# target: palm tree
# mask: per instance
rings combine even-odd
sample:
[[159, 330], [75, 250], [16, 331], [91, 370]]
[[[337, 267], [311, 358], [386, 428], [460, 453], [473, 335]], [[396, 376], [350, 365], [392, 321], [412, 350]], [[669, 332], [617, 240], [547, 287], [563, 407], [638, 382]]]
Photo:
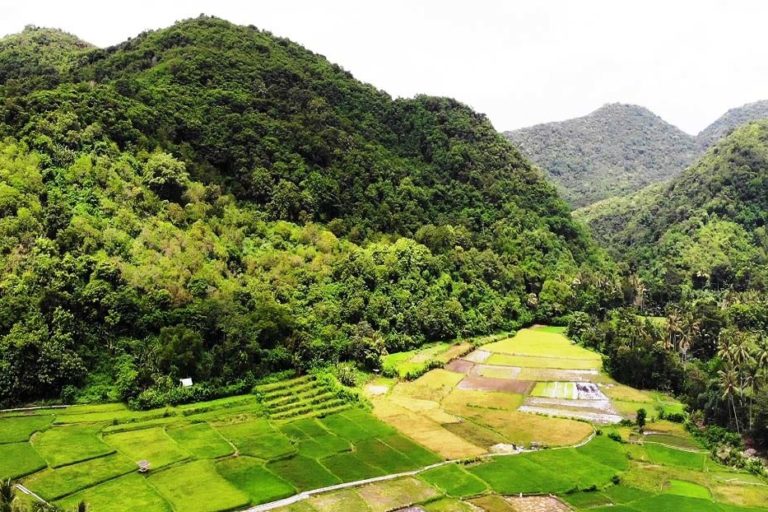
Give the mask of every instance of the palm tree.
[[730, 401], [733, 416], [736, 426], [737, 433], [740, 433], [740, 428], [737, 411], [735, 406], [734, 395], [738, 394], [739, 390], [738, 383], [738, 377], [732, 367], [727, 367], [726, 370], [719, 370], [718, 375], [720, 379], [720, 384], [723, 390], [722, 399]]
[[673, 350], [677, 348], [679, 338], [682, 332], [682, 318], [677, 310], [672, 310], [669, 314], [667, 320], [667, 337], [665, 341], [665, 348], [668, 350]]
[[644, 296], [647, 291], [646, 287], [642, 281], [636, 274], [632, 274], [629, 279], [629, 283], [632, 287], [635, 293], [634, 305], [638, 307], [641, 313], [643, 312], [644, 308]]

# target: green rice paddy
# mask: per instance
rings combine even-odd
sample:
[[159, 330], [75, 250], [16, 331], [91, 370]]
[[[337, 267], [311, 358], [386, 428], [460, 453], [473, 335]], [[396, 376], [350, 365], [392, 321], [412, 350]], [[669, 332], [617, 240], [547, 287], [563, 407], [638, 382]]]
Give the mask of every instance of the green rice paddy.
[[[254, 394], [149, 411], [130, 411], [118, 403], [21, 414], [0, 415], [0, 478], [15, 478], [44, 498], [69, 509], [83, 499], [94, 512], [116, 512], [121, 510], [207, 512], [238, 510], [326, 486], [420, 469], [441, 462], [442, 458], [364, 409], [340, 399], [328, 382], [312, 377], [304, 377], [258, 386]], [[714, 463], [685, 432], [658, 421], [659, 432], [646, 436], [622, 435], [632, 443], [618, 443], [601, 434], [579, 448], [562, 448], [468, 460], [441, 465], [411, 476], [314, 496], [284, 510], [319, 512], [342, 510], [390, 510], [418, 503], [427, 511], [469, 511], [471, 502], [493, 510], [513, 510], [502, 496], [532, 493], [558, 494], [576, 510], [645, 512], [676, 511], [747, 512], [768, 504], [768, 482], [759, 477], [735, 472]], [[546, 360], [547, 364], [599, 367], [599, 359], [564, 340], [562, 329], [534, 328], [522, 337], [493, 342], [499, 350], [490, 357], [523, 358], [528, 362]], [[466, 410], [496, 417], [487, 435], [513, 427], [509, 419], [553, 420], [497, 407], [498, 399]], [[538, 397], [572, 398], [576, 391], [573, 382], [538, 382], [531, 394]], [[613, 388], [622, 398], [671, 403], [670, 398], [624, 387]], [[462, 433], [480, 425], [466, 421], [445, 426]], [[150, 472], [139, 474], [137, 461], [149, 460]]]

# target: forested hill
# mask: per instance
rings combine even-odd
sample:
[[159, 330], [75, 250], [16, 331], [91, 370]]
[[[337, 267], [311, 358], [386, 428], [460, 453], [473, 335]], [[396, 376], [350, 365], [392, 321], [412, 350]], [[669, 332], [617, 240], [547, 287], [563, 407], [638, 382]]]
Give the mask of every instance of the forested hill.
[[694, 138], [671, 125], [643, 107], [623, 104], [608, 104], [586, 116], [565, 121], [543, 124], [504, 133], [506, 137], [521, 149], [523, 153], [544, 169], [558, 186], [565, 198], [575, 207], [584, 206], [605, 198], [635, 191], [647, 185], [676, 175], [692, 161], [699, 151]]
[[139, 36], [109, 49], [95, 49], [57, 31], [34, 28], [0, 42], [0, 226], [0, 403], [64, 396], [65, 400], [144, 397], [146, 403], [162, 400], [177, 378], [190, 376], [212, 388], [282, 370], [344, 360], [375, 368], [384, 350], [399, 350], [431, 340], [504, 330], [578, 310], [594, 311], [615, 300], [619, 289], [612, 268], [568, 211], [552, 186], [480, 115], [452, 99], [425, 97], [396, 101], [318, 55], [266, 32], [204, 16]]
[[768, 238], [766, 227], [768, 217], [768, 121], [759, 121], [741, 127], [713, 147], [695, 165], [667, 184], [658, 184], [628, 197], [612, 198], [576, 212], [576, 216], [588, 224], [599, 239], [638, 270], [653, 302], [659, 307], [700, 290], [757, 290], [763, 292], [768, 286], [767, 262]]
[[696, 139], [699, 145], [705, 149], [714, 144], [733, 130], [749, 122], [764, 119], [768, 119], [768, 100], [764, 100], [751, 103], [735, 108], [729, 110], [709, 126], [703, 130], [697, 135]]

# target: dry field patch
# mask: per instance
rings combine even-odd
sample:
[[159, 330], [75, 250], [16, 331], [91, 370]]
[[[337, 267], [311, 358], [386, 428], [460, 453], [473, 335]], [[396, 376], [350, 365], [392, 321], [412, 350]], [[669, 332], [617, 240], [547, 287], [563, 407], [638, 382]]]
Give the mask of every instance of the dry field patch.
[[385, 398], [377, 398], [373, 400], [374, 408], [373, 412], [379, 418], [393, 426], [406, 435], [434, 452], [447, 459], [469, 457], [486, 453], [483, 449], [471, 443], [448, 430], [440, 423], [423, 414], [413, 412]]
[[378, 483], [361, 487], [357, 492], [365, 501], [372, 512], [384, 512], [407, 506], [434, 498], [439, 495], [438, 491], [428, 484], [416, 478], [407, 477], [405, 478]]
[[500, 434], [510, 442], [520, 445], [528, 445], [533, 441], [545, 444], [549, 446], [562, 446], [575, 444], [587, 438], [592, 432], [592, 426], [586, 423], [569, 419], [548, 417], [516, 411], [505, 411], [483, 410], [470, 417], [471, 420], [488, 427]]
[[516, 512], [570, 512], [571, 508], [555, 497], [545, 496], [531, 496], [527, 497], [509, 497], [505, 499], [512, 505], [512, 509]]
[[492, 392], [504, 392], [520, 394], [525, 394], [530, 390], [534, 383], [530, 381], [515, 380], [485, 377], [471, 375], [464, 378], [458, 385], [458, 389], [465, 390]]

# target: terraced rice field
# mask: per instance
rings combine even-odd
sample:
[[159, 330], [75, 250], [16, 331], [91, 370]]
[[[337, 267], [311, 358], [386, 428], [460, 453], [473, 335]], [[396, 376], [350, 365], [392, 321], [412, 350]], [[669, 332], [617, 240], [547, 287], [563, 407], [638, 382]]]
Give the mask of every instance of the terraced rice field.
[[[694, 472], [686, 475], [684, 480], [667, 476], [680, 470], [676, 466], [660, 465], [647, 466], [628, 458], [629, 445], [613, 441], [604, 436], [599, 436], [582, 447], [550, 450], [497, 457], [481, 461], [462, 464], [453, 463], [420, 472], [416, 476], [375, 483], [316, 495], [287, 507], [279, 508], [278, 512], [332, 512], [345, 510], [366, 511], [454, 511], [565, 512], [569, 511], [654, 512], [671, 510], [717, 512], [748, 512], [762, 509], [755, 503], [768, 495], [768, 485], [760, 478], [757, 483], [733, 485], [730, 498], [713, 494], [710, 488], [716, 487], [721, 478], [736, 478], [744, 473]], [[738, 491], [752, 490], [756, 493], [747, 500], [733, 499]], [[619, 475], [623, 481], [617, 486], [611, 482]], [[623, 482], [628, 475], [630, 482]]]
[[384, 374], [390, 376], [402, 378], [409, 378], [413, 375], [419, 375], [433, 363], [445, 364], [471, 351], [472, 345], [467, 342], [457, 342], [455, 343], [434, 343], [411, 351], [394, 353], [384, 357], [382, 367]]
[[376, 415], [447, 458], [469, 456], [500, 449], [499, 445], [526, 446], [530, 444], [555, 446], [577, 443], [591, 433], [589, 425], [574, 420], [606, 424], [620, 422], [622, 416], [602, 389], [612, 381], [602, 373], [600, 356], [570, 342], [562, 333], [562, 328], [536, 327], [522, 330], [514, 337], [495, 340], [449, 363], [441, 370], [432, 370], [414, 381], [395, 383], [388, 392], [371, 395]]
[[[0, 443], [0, 478], [17, 478], [45, 499], [68, 506], [82, 499], [92, 504], [91, 510], [207, 511], [232, 510], [289, 496], [303, 490], [418, 468], [440, 461], [440, 457], [355, 405], [341, 400], [330, 381], [307, 376], [258, 386], [252, 396], [237, 397], [155, 411], [132, 412], [119, 405], [79, 406], [59, 411], [35, 411], [25, 415], [0, 415], [0, 431], [10, 443]], [[150, 473], [139, 475], [137, 461], [149, 461]]]
[[320, 416], [335, 413], [348, 408], [348, 404], [334, 391], [329, 383], [310, 375], [290, 380], [257, 386], [255, 391], [270, 418], [274, 420], [286, 420]]
[[[409, 382], [378, 378], [370, 384], [373, 413], [340, 399], [332, 380], [308, 376], [257, 386], [254, 394], [150, 411], [131, 411], [118, 404], [0, 415], [0, 478], [16, 478], [46, 499], [70, 508], [84, 499], [95, 512], [133, 510], [153, 512], [238, 510], [327, 486], [390, 475], [396, 478], [315, 494], [280, 510], [293, 512], [423, 510], [428, 512], [569, 510], [651, 512], [666, 510], [728, 512], [763, 511], [768, 500], [768, 481], [715, 464], [679, 424], [651, 419], [643, 436], [626, 427], [601, 426], [630, 442], [617, 443], [604, 435], [594, 437], [591, 423], [569, 419], [577, 416], [596, 423], [605, 422], [606, 408], [618, 403], [675, 409], [680, 405], [660, 393], [640, 391], [613, 383], [597, 367], [586, 369], [555, 368], [558, 358], [596, 362], [593, 355], [586, 356], [558, 331], [550, 328], [525, 330], [519, 347], [513, 339], [498, 340]], [[544, 358], [551, 362], [547, 367], [508, 366], [488, 363], [495, 356]], [[146, 459], [152, 464], [149, 474], [138, 474], [136, 461]], [[531, 451], [519, 448], [542, 445], [561, 448]], [[541, 335], [547, 350], [532, 344]], [[462, 463], [439, 464], [445, 459], [463, 459]], [[519, 493], [544, 495], [520, 497]]]

